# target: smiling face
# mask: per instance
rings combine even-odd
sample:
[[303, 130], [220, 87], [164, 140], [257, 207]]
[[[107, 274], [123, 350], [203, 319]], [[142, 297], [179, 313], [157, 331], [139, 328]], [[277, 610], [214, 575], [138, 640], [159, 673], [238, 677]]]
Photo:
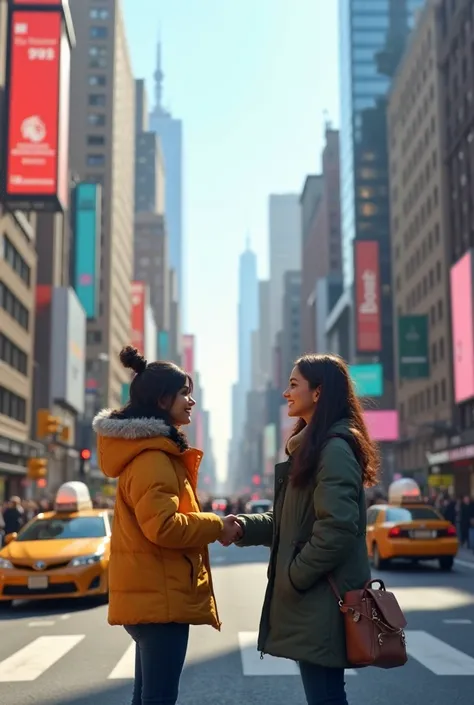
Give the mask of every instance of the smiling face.
[[295, 366], [290, 376], [289, 385], [283, 395], [288, 404], [288, 416], [293, 417], [302, 418], [308, 425], [316, 408], [320, 392], [319, 389], [311, 389], [307, 380], [301, 374], [297, 366]]
[[196, 403], [191, 394], [189, 387], [185, 385], [177, 395], [172, 405], [169, 410], [169, 413], [173, 423], [176, 426], [188, 425], [191, 421], [192, 409]]

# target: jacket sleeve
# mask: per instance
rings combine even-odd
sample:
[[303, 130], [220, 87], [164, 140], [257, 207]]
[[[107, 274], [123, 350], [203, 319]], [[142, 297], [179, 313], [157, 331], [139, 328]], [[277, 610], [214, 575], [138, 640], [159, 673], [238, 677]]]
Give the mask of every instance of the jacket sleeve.
[[271, 547], [273, 538], [273, 510], [260, 514], [238, 515], [238, 521], [243, 530], [243, 534], [242, 539], [235, 543], [239, 547], [262, 546]]
[[175, 549], [184, 548], [197, 548], [214, 542], [222, 535], [223, 521], [215, 513], [193, 512], [185, 514], [179, 512], [179, 482], [172, 463], [164, 452], [150, 451], [141, 454], [134, 460], [129, 472], [128, 493], [132, 507], [141, 530], [147, 539], [158, 546]]
[[316, 520], [313, 525], [312, 535], [289, 566], [289, 577], [294, 588], [299, 591], [306, 591], [320, 579], [335, 570], [349, 556], [355, 545], [359, 528], [359, 501], [361, 489], [361, 469], [350, 447], [342, 439], [332, 439], [323, 452], [314, 495], [314, 505]]

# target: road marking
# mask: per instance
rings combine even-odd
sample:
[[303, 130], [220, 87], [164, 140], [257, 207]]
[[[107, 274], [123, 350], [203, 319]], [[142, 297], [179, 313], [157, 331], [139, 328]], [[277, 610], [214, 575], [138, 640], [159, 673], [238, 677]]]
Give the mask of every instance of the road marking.
[[466, 567], [474, 570], [474, 562], [471, 562], [458, 559], [455, 559], [455, 564], [457, 564], [463, 567]]
[[134, 678], [135, 670], [135, 643], [131, 643], [127, 650], [115, 667], [108, 677], [111, 680], [126, 680]]
[[28, 627], [34, 628], [35, 627], [50, 626], [54, 626], [55, 625], [55, 621], [51, 620], [39, 620], [37, 621], [33, 621], [28, 623]]
[[69, 614], [64, 614], [60, 616], [60, 620], [64, 621], [70, 619], [71, 615]]
[[446, 619], [442, 621], [446, 624], [454, 624], [465, 625], [469, 625], [473, 623], [472, 620], [468, 619]]
[[[239, 632], [238, 637], [242, 663], [243, 675], [248, 677], [261, 676], [298, 676], [300, 672], [296, 663], [286, 659], [266, 655], [261, 660], [257, 647], [258, 632]], [[355, 670], [347, 670], [345, 675], [355, 675]]]
[[440, 676], [474, 676], [474, 659], [424, 631], [408, 631], [406, 634], [408, 654], [424, 666], [434, 674]]
[[19, 682], [34, 681], [84, 639], [85, 635], [57, 635], [39, 637], [0, 663], [0, 682]]

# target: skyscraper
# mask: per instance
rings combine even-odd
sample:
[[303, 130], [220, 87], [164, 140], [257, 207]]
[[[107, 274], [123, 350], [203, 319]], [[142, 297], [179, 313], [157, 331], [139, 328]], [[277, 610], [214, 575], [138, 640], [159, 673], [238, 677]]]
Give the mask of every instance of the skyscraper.
[[70, 4], [78, 44], [72, 54], [71, 82], [70, 159], [72, 174], [80, 180], [102, 184], [102, 221], [100, 251], [100, 291], [97, 317], [87, 320], [86, 386], [89, 390], [102, 392], [97, 402], [112, 406], [120, 406], [122, 386], [130, 378], [118, 360], [121, 347], [130, 341], [131, 301], [131, 283], [133, 275], [134, 175], [135, 147], [135, 87], [120, 0], [107, 3], [107, 7], [96, 8], [81, 0], [73, 0]]
[[270, 196], [269, 203], [270, 272], [270, 345], [274, 349], [276, 336], [282, 327], [283, 315], [284, 278], [287, 271], [293, 271], [301, 269], [301, 209], [298, 194], [279, 194]]
[[183, 245], [183, 179], [182, 170], [183, 150], [182, 121], [173, 117], [163, 106], [163, 86], [162, 53], [161, 40], [157, 46], [157, 65], [155, 75], [155, 105], [150, 115], [150, 122], [149, 129], [159, 136], [163, 152], [166, 180], [165, 208], [167, 228], [169, 239], [169, 245], [170, 267], [176, 271], [178, 279], [179, 299], [183, 306], [183, 282], [184, 278]]

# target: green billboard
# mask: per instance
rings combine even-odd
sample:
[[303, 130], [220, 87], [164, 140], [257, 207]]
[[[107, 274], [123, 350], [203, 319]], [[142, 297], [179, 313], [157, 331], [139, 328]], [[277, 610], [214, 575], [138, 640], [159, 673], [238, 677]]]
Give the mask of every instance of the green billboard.
[[363, 364], [350, 366], [350, 375], [355, 386], [358, 397], [381, 397], [383, 394], [383, 368], [381, 364]]
[[405, 315], [398, 318], [398, 352], [399, 374], [400, 379], [424, 379], [430, 377], [429, 342], [429, 324], [428, 315]]

